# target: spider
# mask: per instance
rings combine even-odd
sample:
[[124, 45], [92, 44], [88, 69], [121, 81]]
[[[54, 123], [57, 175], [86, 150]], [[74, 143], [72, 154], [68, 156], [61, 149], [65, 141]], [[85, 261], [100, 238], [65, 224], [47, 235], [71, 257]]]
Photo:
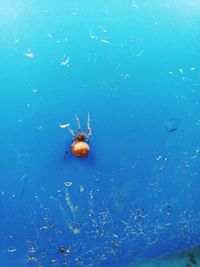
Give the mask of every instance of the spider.
[[[74, 156], [79, 157], [84, 157], [88, 155], [90, 148], [88, 144], [89, 140], [90, 136], [91, 138], [92, 132], [90, 126], [90, 115], [88, 112], [87, 130], [88, 132], [86, 133], [81, 131], [81, 128], [80, 121], [77, 115], [75, 113], [75, 117], [77, 124], [78, 128], [78, 132], [76, 136], [74, 133], [74, 132], [69, 126], [67, 127], [72, 136], [72, 138], [74, 141], [71, 146], [71, 150]], [[64, 159], [65, 159], [69, 152], [67, 150]]]

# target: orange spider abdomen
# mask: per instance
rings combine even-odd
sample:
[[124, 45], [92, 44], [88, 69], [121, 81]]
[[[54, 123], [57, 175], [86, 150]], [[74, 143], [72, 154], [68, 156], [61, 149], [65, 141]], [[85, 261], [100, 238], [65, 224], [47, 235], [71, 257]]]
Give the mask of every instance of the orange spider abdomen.
[[72, 152], [75, 156], [79, 157], [83, 157], [88, 155], [89, 151], [89, 145], [84, 141], [75, 141], [71, 146]]

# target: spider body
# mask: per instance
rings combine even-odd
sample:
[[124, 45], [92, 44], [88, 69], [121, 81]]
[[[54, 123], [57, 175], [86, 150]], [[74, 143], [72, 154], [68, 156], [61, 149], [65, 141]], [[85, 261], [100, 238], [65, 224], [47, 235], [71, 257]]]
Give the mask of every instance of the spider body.
[[[71, 148], [72, 154], [77, 157], [86, 157], [88, 154], [90, 150], [89, 144], [88, 143], [90, 138], [92, 134], [90, 126], [90, 117], [88, 112], [88, 118], [87, 127], [88, 133], [81, 132], [81, 128], [79, 119], [77, 115], [75, 113], [76, 122], [77, 120], [78, 129], [78, 133], [79, 134], [75, 135], [73, 130], [68, 127], [68, 129], [72, 135], [73, 140], [76, 140], [72, 143]], [[65, 158], [68, 153], [68, 151], [67, 151], [65, 156]]]
[[88, 155], [90, 149], [88, 143], [87, 143], [84, 141], [78, 141], [78, 140], [72, 143], [74, 144], [71, 145], [71, 149], [73, 154], [78, 157], [84, 157]]

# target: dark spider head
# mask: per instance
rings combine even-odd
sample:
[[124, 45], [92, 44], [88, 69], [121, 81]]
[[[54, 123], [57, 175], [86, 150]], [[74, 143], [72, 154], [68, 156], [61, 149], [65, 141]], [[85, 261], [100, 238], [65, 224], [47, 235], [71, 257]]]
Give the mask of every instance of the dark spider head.
[[84, 141], [85, 139], [85, 134], [81, 133], [79, 133], [77, 138], [79, 142], [80, 141]]

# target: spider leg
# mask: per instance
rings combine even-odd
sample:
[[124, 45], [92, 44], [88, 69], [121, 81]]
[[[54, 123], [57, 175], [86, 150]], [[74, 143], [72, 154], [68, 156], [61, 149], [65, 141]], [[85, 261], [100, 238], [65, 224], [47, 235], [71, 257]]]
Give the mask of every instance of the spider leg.
[[81, 131], [81, 128], [80, 121], [76, 113], [74, 114], [77, 122], [78, 129], [78, 133], [82, 132]]
[[71, 134], [74, 139], [76, 137], [73, 130], [68, 126], [67, 128]]
[[68, 149], [65, 153], [64, 157], [64, 161], [69, 153]]
[[88, 111], [88, 115], [87, 128], [88, 131], [87, 138], [91, 137], [92, 133], [92, 131], [90, 125], [90, 114]]

